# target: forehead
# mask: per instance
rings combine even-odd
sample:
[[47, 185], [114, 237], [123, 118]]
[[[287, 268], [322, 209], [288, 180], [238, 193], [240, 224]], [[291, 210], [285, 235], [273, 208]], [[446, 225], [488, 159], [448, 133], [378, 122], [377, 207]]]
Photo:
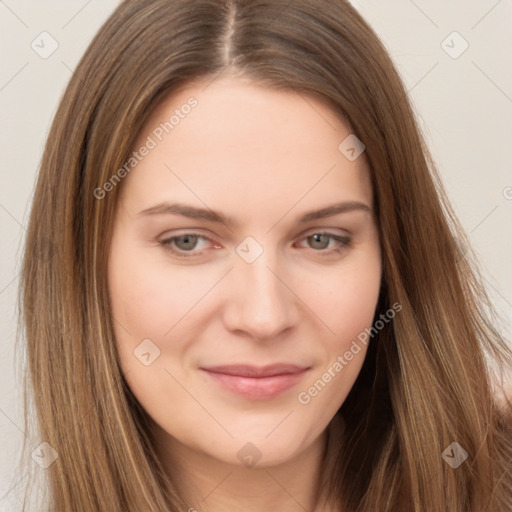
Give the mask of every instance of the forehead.
[[146, 145], [153, 147], [123, 182], [124, 194], [137, 201], [141, 207], [180, 195], [179, 199], [201, 199], [214, 201], [221, 210], [220, 199], [224, 204], [240, 202], [247, 206], [269, 207], [269, 203], [289, 206], [306, 196], [314, 203], [325, 197], [324, 203], [346, 200], [364, 200], [371, 205], [371, 183], [364, 153], [354, 161], [349, 161], [338, 147], [351, 133], [349, 127], [324, 99], [317, 95], [291, 90], [276, 90], [253, 83], [246, 79], [222, 78], [213, 81], [206, 79], [185, 85], [165, 98], [152, 113], [139, 134], [133, 151]]
[[[297, 90], [280, 90], [260, 85], [245, 78], [223, 78], [214, 80], [204, 79], [186, 84], [167, 96], [156, 108], [141, 131], [138, 143], [142, 141], [145, 135], [163, 129], [162, 138], [171, 139], [188, 149], [200, 150], [204, 147], [214, 146], [220, 142], [230, 144], [241, 152], [246, 152], [249, 147], [261, 146], [268, 152], [278, 149], [283, 142], [287, 143], [283, 149], [292, 150], [297, 154], [312, 147], [325, 146], [332, 146], [332, 134], [350, 133], [348, 126], [321, 95]], [[202, 145], [197, 147], [198, 138], [202, 138]], [[167, 131], [163, 125], [170, 122], [171, 126], [167, 125]], [[191, 102], [195, 103], [195, 107], [189, 107]]]

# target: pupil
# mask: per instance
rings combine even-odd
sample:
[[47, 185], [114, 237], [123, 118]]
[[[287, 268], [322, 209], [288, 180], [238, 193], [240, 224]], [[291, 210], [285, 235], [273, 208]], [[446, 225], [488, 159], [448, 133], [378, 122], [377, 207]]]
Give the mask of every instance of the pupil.
[[179, 239], [177, 239], [178, 244], [180, 241], [184, 241], [184, 245], [183, 249], [193, 249], [197, 241], [197, 237], [193, 236], [189, 236], [188, 235], [177, 238]]
[[313, 239], [315, 244], [318, 243], [320, 244], [320, 247], [318, 246], [315, 247], [321, 249], [326, 248], [328, 244], [328, 240], [327, 236], [325, 240], [327, 243], [322, 244], [321, 239], [321, 237], [325, 237], [325, 235], [321, 234], [316, 234], [312, 236]]

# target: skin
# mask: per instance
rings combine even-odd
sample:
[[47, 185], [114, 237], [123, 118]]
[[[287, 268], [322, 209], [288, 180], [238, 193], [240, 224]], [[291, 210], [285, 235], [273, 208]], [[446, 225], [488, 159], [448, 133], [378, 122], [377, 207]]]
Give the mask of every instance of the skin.
[[[337, 147], [352, 132], [321, 97], [264, 88], [245, 79], [228, 77], [190, 84], [166, 98], [152, 114], [134, 145], [138, 149], [157, 126], [194, 96], [199, 103], [123, 180], [115, 221], [109, 262], [109, 285], [118, 351], [127, 383], [154, 423], [153, 434], [164, 465], [192, 508], [207, 511], [321, 510], [314, 507], [328, 426], [351, 389], [364, 362], [365, 346], [307, 405], [298, 402], [298, 394], [308, 389], [351, 345], [359, 333], [372, 325], [381, 282], [381, 252], [373, 207], [370, 174], [364, 154], [350, 162]], [[278, 361], [309, 367], [296, 386], [270, 399], [251, 399], [228, 392], [200, 369], [205, 366], [242, 363], [264, 366]], [[167, 214], [138, 215], [144, 210], [163, 202], [179, 202], [220, 212], [237, 222], [231, 225]], [[370, 211], [355, 210], [301, 224], [297, 220], [302, 214], [344, 201], [358, 201], [368, 206]], [[196, 246], [178, 238], [173, 248], [192, 251], [192, 257], [174, 255], [159, 242], [189, 232], [200, 235]], [[160, 356], [146, 367], [133, 353], [146, 338], [159, 348]], [[235, 250], [250, 235], [264, 250], [254, 262], [248, 263]], [[262, 458], [251, 468], [236, 455], [249, 442], [257, 448], [245, 448]], [[350, 244], [344, 247], [330, 237], [311, 237], [320, 231], [351, 238]]]

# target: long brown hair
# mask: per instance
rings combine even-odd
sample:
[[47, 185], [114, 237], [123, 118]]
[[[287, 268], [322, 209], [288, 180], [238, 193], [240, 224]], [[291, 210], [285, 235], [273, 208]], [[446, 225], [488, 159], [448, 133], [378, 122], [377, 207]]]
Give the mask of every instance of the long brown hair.
[[[323, 95], [366, 147], [365, 154], [369, 162], [383, 258], [383, 279], [376, 319], [397, 301], [403, 310], [372, 339], [359, 378], [332, 423], [322, 484], [334, 508], [348, 512], [475, 512], [512, 510], [512, 434], [510, 401], [500, 404], [492, 391], [497, 371], [512, 362], [512, 354], [497, 330], [495, 316], [466, 237], [449, 204], [439, 176], [420, 133], [404, 86], [378, 37], [347, 0], [125, 0], [97, 33], [75, 70], [55, 116], [42, 159], [29, 222], [20, 291], [21, 315], [27, 347], [26, 429], [33, 429], [28, 406], [32, 395], [40, 437], [58, 452], [58, 458], [46, 471], [50, 492], [49, 509], [58, 512], [155, 512], [187, 510], [159, 460], [149, 434], [148, 419], [124, 380], [116, 350], [108, 295], [106, 268], [119, 184], [101, 200], [95, 194], [127, 160], [143, 124], [162, 99], [177, 88], [202, 77], [213, 80], [225, 73], [247, 77], [264, 86]], [[441, 455], [454, 441], [467, 452], [467, 460], [454, 470]]]

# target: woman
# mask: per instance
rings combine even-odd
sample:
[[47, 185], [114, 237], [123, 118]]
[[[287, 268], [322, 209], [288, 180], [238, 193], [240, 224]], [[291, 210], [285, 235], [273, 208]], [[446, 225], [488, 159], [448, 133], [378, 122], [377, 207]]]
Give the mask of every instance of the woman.
[[377, 36], [347, 1], [128, 0], [122, 3], [98, 33], [77, 68], [57, 112], [44, 153], [28, 231], [22, 283], [22, 296], [31, 384], [39, 428], [50, 487], [50, 511], [279, 510], [504, 512], [512, 509], [511, 402], [497, 397], [498, 370], [511, 363], [512, 355], [486, 313], [490, 305], [463, 232], [452, 211], [418, 129], [404, 87]]

